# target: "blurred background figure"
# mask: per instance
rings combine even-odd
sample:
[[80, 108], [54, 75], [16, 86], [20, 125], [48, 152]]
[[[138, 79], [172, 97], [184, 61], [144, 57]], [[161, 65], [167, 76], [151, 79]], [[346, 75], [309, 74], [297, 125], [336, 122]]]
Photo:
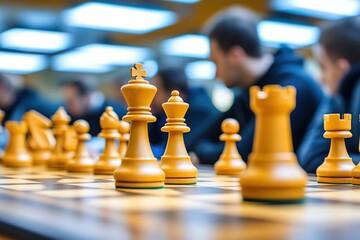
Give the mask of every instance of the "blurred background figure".
[[187, 147], [193, 144], [196, 140], [200, 132], [206, 127], [207, 123], [219, 115], [219, 111], [214, 106], [208, 95], [202, 87], [190, 87], [188, 84], [188, 80], [183, 69], [175, 67], [166, 67], [160, 69], [157, 73], [151, 80], [152, 84], [157, 87], [157, 93], [155, 96], [151, 106], [153, 114], [157, 117], [157, 121], [155, 123], [149, 124], [149, 135], [155, 156], [159, 158], [164, 152], [166, 146], [168, 135], [167, 133], [161, 132], [161, 128], [166, 124], [166, 116], [161, 105], [169, 99], [173, 90], [178, 90], [183, 100], [189, 104], [189, 108], [185, 116], [186, 123], [192, 130], [188, 133], [184, 134], [185, 143]]
[[0, 108], [5, 112], [5, 116], [3, 122], [10, 120], [14, 120], [19, 121], [22, 119], [24, 113], [28, 111], [33, 109], [46, 116], [46, 117], [50, 117], [57, 110], [57, 105], [51, 102], [45, 98], [36, 91], [30, 87], [23, 85], [21, 76], [10, 75], [2, 73], [0, 73]]
[[95, 79], [87, 78], [76, 77], [67, 79], [62, 82], [64, 102], [65, 108], [71, 117], [71, 123], [79, 119], [83, 119], [87, 121], [90, 125], [90, 129], [89, 133], [93, 136], [97, 136], [97, 134], [101, 131], [100, 124], [100, 118], [104, 111], [107, 106], [112, 106], [120, 118], [126, 114], [126, 110], [123, 106], [116, 102], [112, 100], [106, 98], [104, 94], [97, 89], [97, 85]]
[[257, 31], [258, 17], [249, 10], [239, 7], [233, 7], [219, 13], [212, 18], [206, 27], [206, 31], [210, 41], [211, 58], [216, 64], [216, 75], [224, 82], [227, 87], [239, 87], [244, 90], [236, 97], [231, 108], [212, 123], [203, 133], [200, 140], [196, 141], [192, 148], [201, 163], [214, 164], [219, 158], [224, 146], [219, 140], [222, 121], [227, 118], [235, 118], [240, 124], [240, 134], [243, 140], [236, 144], [245, 162], [252, 148], [255, 124], [255, 117], [250, 108], [249, 89], [253, 84], [262, 88], [266, 85], [273, 84], [284, 86], [294, 86], [297, 91], [295, 108], [291, 114], [291, 123], [294, 148], [296, 151], [302, 140], [309, 123], [323, 96], [322, 90], [314, 80], [305, 72], [302, 59], [289, 48], [281, 48], [273, 55], [264, 51]]
[[[23, 116], [26, 112], [31, 110], [35, 110], [47, 117], [50, 118], [52, 114], [54, 114], [58, 106], [54, 103], [45, 98], [35, 90], [30, 87], [24, 85], [23, 80], [21, 76], [11, 75], [3, 73], [0, 73], [0, 107], [4, 112], [5, 115], [2, 122], [5, 127], [5, 121], [22, 121]], [[7, 132], [4, 127], [0, 133], [0, 150], [4, 149], [7, 144], [8, 136]]]
[[322, 29], [318, 45], [313, 49], [322, 71], [322, 82], [327, 85], [330, 92], [329, 98], [325, 99], [314, 118], [311, 126], [298, 152], [298, 156], [300, 163], [305, 170], [309, 172], [315, 172], [318, 166], [322, 164], [329, 151], [330, 145], [330, 140], [323, 138], [324, 128], [323, 115], [331, 113], [352, 113], [352, 138], [347, 138], [346, 143], [347, 149], [355, 164], [359, 163], [360, 157], [358, 153], [359, 145], [359, 121], [358, 117], [360, 112], [360, 17], [353, 17], [325, 24]]
[[[319, 24], [324, 21], [334, 21], [360, 15], [360, 1], [356, 0], [300, 0], [283, 0], [241, 1], [241, 5], [251, 10], [238, 12], [238, 8], [227, 9], [240, 3], [238, 0], [178, 0], [156, 1], [130, 0], [110, 1], [62, 1], [17, 0], [0, 2], [0, 72], [17, 76], [22, 80], [6, 86], [0, 95], [2, 106], [7, 113], [5, 120], [20, 119], [24, 108], [17, 98], [26, 99], [31, 93], [20, 93], [24, 87], [33, 89], [34, 94], [30, 101], [25, 101], [26, 105], [41, 103], [45, 96], [45, 106], [40, 105], [34, 107], [48, 117], [53, 114], [54, 110], [50, 101], [65, 103], [74, 120], [80, 118], [88, 118], [89, 122], [94, 121], [92, 133], [94, 136], [99, 130], [97, 115], [90, 116], [103, 102], [109, 99], [121, 118], [125, 111], [117, 110], [115, 101], [127, 109], [119, 88], [130, 80], [129, 70], [134, 63], [143, 63], [149, 81], [158, 71], [160, 66], [177, 66], [185, 71], [189, 89], [196, 87], [204, 88], [209, 97], [203, 104], [212, 104], [223, 113], [229, 110], [229, 117], [236, 117], [240, 122], [243, 139], [238, 146], [245, 160], [252, 144], [252, 127], [246, 128], [247, 123], [252, 124], [253, 115], [248, 106], [247, 93], [248, 87], [255, 84], [261, 86], [267, 83], [278, 83], [286, 76], [290, 78], [301, 73], [304, 79], [309, 79], [309, 75], [320, 81], [320, 68], [314, 59], [311, 48], [317, 42], [320, 32]], [[309, 92], [306, 87], [298, 89], [297, 101], [299, 106], [309, 112], [299, 116], [297, 108], [292, 115], [292, 123], [295, 149], [299, 146], [307, 124], [316, 105], [311, 103], [313, 99], [313, 93], [318, 87], [314, 85]], [[189, 151], [196, 151], [201, 159], [207, 159], [208, 163], [212, 163], [218, 158], [211, 151], [221, 152], [222, 144], [217, 144], [220, 132], [220, 124], [209, 130], [209, 136], [204, 135], [210, 151], [201, 157], [201, 151], [207, 152], [206, 145], [200, 146], [199, 127], [190, 126], [193, 130], [185, 136]], [[98, 81], [82, 94], [75, 85], [66, 92], [66, 101], [58, 80], [69, 76], [94, 76]], [[149, 124], [150, 129], [156, 125], [157, 131], [150, 137], [157, 145], [166, 138], [166, 134], [159, 131], [165, 120], [159, 117], [160, 123]], [[214, 31], [215, 22], [220, 21], [219, 15], [208, 22], [209, 17], [216, 15], [221, 10], [224, 16], [234, 18]], [[322, 86], [337, 94], [337, 82], [324, 80], [328, 82]], [[170, 90], [163, 99], [153, 104], [153, 110], [162, 101], [166, 101], [170, 95]], [[334, 77], [339, 75], [336, 65], [329, 74]], [[186, 121], [191, 125], [191, 116], [190, 109]], [[186, 93], [182, 93], [190, 104], [192, 100]], [[236, 27], [238, 16], [244, 21]], [[207, 123], [211, 120], [203, 118], [202, 123]], [[292, 84], [283, 80], [282, 85]], [[301, 122], [293, 120], [296, 118], [303, 119]], [[330, 50], [335, 48], [329, 45]]]

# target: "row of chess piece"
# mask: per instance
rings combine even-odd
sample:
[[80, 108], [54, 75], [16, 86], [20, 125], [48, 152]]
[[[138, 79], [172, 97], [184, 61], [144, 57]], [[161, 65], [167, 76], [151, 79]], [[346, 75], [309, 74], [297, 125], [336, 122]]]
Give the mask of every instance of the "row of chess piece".
[[[2, 156], [2, 162], [5, 167], [26, 167], [34, 165], [45, 165], [50, 169], [66, 170], [70, 172], [90, 172], [108, 174], [112, 174], [115, 168], [120, 164], [121, 158], [124, 154], [129, 136], [130, 127], [128, 123], [119, 120], [116, 114], [111, 107], [107, 107], [100, 120], [103, 130], [100, 135], [107, 140], [107, 145], [104, 152], [96, 164], [87, 149], [85, 142], [91, 138], [89, 132], [89, 124], [84, 120], [76, 120], [73, 125], [69, 125], [70, 117], [61, 106], [52, 117], [51, 120], [33, 110], [26, 113], [23, 117], [23, 121], [8, 121], [4, 124], [9, 135], [8, 143]], [[113, 118], [117, 123], [110, 125], [108, 118]], [[0, 118], [3, 118], [4, 114], [0, 112]], [[116, 139], [118, 142], [118, 148], [115, 144]]]
[[[148, 133], [148, 122], [153, 122], [157, 119], [152, 115], [150, 105], [158, 89], [143, 78], [147, 75], [141, 64], [135, 64], [130, 71], [132, 79], [126, 85], [122, 86], [121, 91], [128, 105], [128, 112], [121, 120], [130, 123], [129, 142], [124, 155], [119, 154], [115, 142], [127, 133], [119, 133], [118, 129], [120, 122], [118, 116], [109, 106], [100, 119], [101, 131], [98, 136], [105, 139], [105, 147], [97, 163], [92, 160], [86, 148], [85, 142], [90, 137], [87, 132], [89, 127], [85, 121], [76, 121], [73, 127], [77, 138], [77, 145], [71, 141], [68, 124], [70, 120], [64, 109], [60, 108], [52, 118], [55, 145], [51, 150], [47, 165], [50, 168], [66, 169], [71, 172], [93, 172], [99, 174], [113, 174], [116, 187], [125, 188], [162, 188], [166, 184], [193, 184], [197, 182], [198, 170], [192, 163], [185, 147], [183, 134], [191, 130], [186, 124], [184, 117], [189, 106], [179, 95], [179, 91], [173, 91], [168, 101], [162, 105], [167, 117], [165, 126], [161, 130], [168, 133], [168, 143], [159, 165], [151, 150]], [[250, 106], [256, 117], [256, 124], [254, 136], [253, 150], [248, 159], [249, 163], [247, 168], [237, 151], [235, 142], [240, 140], [238, 123], [233, 120], [226, 120], [223, 124], [223, 133], [219, 138], [225, 142], [224, 152], [215, 166], [217, 174], [241, 175], [240, 180], [241, 191], [243, 198], [247, 200], [284, 201], [300, 200], [304, 198], [304, 191], [307, 178], [306, 174], [297, 163], [296, 155], [293, 153], [290, 120], [290, 113], [295, 107], [296, 88], [292, 87], [283, 87], [275, 85], [267, 85], [262, 90], [255, 86], [250, 88]], [[39, 130], [38, 124], [51, 125], [47, 120], [41, 121], [36, 113], [25, 116], [23, 122], [7, 122], [6, 127], [10, 135], [10, 138], [2, 159], [5, 166], [21, 167], [32, 164], [32, 159], [39, 159], [45, 145], [51, 145], [49, 141], [43, 141], [49, 134]], [[27, 151], [26, 142], [26, 133], [28, 127], [31, 137], [28, 144], [35, 154], [33, 158]]]
[[[179, 91], [173, 91], [168, 101], [162, 104], [167, 117], [165, 126], [161, 130], [168, 133], [167, 146], [159, 164], [151, 150], [148, 133], [148, 122], [155, 122], [156, 118], [151, 113], [150, 105], [158, 89], [143, 78], [147, 75], [141, 64], [135, 64], [130, 72], [133, 79], [120, 89], [128, 105], [128, 113], [121, 119], [131, 124], [122, 123], [111, 107], [107, 107], [100, 119], [101, 131], [98, 136], [106, 141], [104, 149], [96, 163], [90, 157], [85, 143], [90, 137], [88, 133], [89, 127], [85, 121], [81, 120], [75, 122], [73, 127], [69, 127], [70, 118], [62, 107], [52, 117], [55, 144], [52, 148], [50, 127], [51, 121], [34, 112], [27, 113], [22, 122], [6, 122], [6, 127], [10, 135], [10, 138], [2, 159], [4, 166], [20, 167], [45, 162], [49, 168], [66, 169], [70, 172], [93, 172], [97, 174], [113, 174], [116, 188], [162, 188], [166, 184], [196, 184], [198, 171], [192, 163], [185, 147], [183, 134], [190, 131], [184, 117], [189, 106], [179, 95]], [[296, 90], [293, 86], [283, 87], [276, 85], [266, 85], [262, 90], [256, 86], [250, 87], [250, 106], [256, 117], [253, 148], [248, 158], [248, 167], [242, 160], [236, 148], [236, 142], [242, 140], [238, 133], [240, 126], [234, 119], [227, 119], [222, 124], [223, 133], [219, 139], [225, 142], [224, 150], [215, 166], [216, 174], [241, 175], [239, 180], [242, 195], [245, 200], [286, 202], [303, 200], [307, 179], [307, 175], [299, 165], [293, 150], [290, 121], [290, 114], [296, 104]], [[349, 175], [350, 170], [343, 171], [343, 163], [349, 161], [344, 142], [344, 138], [349, 136], [349, 118], [346, 114], [343, 120], [336, 114], [325, 117], [325, 137], [331, 138], [332, 143], [329, 155], [318, 171], [319, 181], [338, 179], [340, 182], [344, 172]], [[116, 145], [115, 140], [119, 140], [119, 150]], [[30, 133], [26, 141], [27, 127]], [[46, 154], [48, 161], [41, 160]], [[27, 145], [32, 155], [28, 154]]]
[[[34, 165], [45, 165], [48, 169], [59, 170], [64, 170], [74, 173], [116, 174], [116, 170], [121, 164], [121, 160], [124, 156], [127, 149], [127, 143], [130, 137], [130, 123], [121, 121], [111, 106], [108, 106], [100, 119], [101, 131], [98, 136], [105, 139], [105, 147], [98, 160], [92, 158], [85, 143], [92, 138], [88, 133], [89, 129], [89, 124], [84, 120], [76, 120], [73, 125], [69, 125], [70, 117], [66, 112], [64, 108], [60, 107], [53, 116], [49, 119], [34, 110], [27, 112], [23, 117], [23, 121], [8, 121], [4, 124], [9, 135], [8, 143], [2, 156], [2, 162], [5, 167], [26, 167]], [[173, 184], [196, 184], [198, 171], [192, 163], [190, 158], [186, 150], [183, 137], [183, 132], [189, 132], [190, 128], [185, 123], [184, 116], [189, 106], [179, 95], [179, 91], [173, 91], [171, 96], [168, 102], [163, 104], [164, 109], [169, 116], [168, 122], [161, 130], [165, 132], [169, 132], [169, 142], [165, 152], [161, 160], [160, 167], [167, 177], [164, 183]], [[142, 145], [141, 142], [137, 142], [138, 154], [146, 150], [146, 146]], [[139, 183], [135, 188], [154, 188], [148, 184]], [[140, 131], [135, 122], [134, 132]], [[136, 182], [137, 176], [130, 180]], [[5, 116], [1, 111], [0, 118]]]

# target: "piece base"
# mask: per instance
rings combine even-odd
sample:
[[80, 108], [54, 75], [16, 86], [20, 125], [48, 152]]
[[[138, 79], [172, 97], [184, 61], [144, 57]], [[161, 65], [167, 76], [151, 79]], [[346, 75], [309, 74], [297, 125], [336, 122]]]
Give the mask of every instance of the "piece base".
[[14, 161], [5, 161], [3, 160], [2, 162], [5, 167], [12, 167], [17, 168], [28, 167], [32, 166], [32, 162], [30, 161], [27, 162], [23, 161], [18, 161], [20, 162]]
[[273, 200], [257, 199], [247, 198], [243, 198], [244, 201], [249, 202], [256, 202], [270, 204], [299, 204], [304, 203], [304, 199], [297, 199], [285, 200], [287, 199], [281, 200]]
[[360, 185], [360, 178], [352, 178], [352, 184], [356, 185]]
[[95, 170], [92, 172], [96, 175], [113, 175], [113, 174], [115, 170], [115, 169], [113, 170]]
[[197, 182], [197, 178], [165, 178], [165, 184], [176, 185], [187, 185], [196, 184]]
[[67, 170], [67, 172], [76, 173], [93, 173], [94, 171], [94, 169], [90, 167], [89, 169], [89, 167], [83, 168], [74, 168], [68, 167]]
[[116, 188], [123, 188], [140, 189], [156, 189], [163, 188], [164, 186], [164, 182], [120, 182], [116, 181], [115, 184]]
[[239, 176], [244, 173], [244, 169], [243, 171], [229, 172], [231, 171], [216, 171], [216, 174], [219, 175], [235, 176]]
[[285, 202], [283, 203], [303, 201], [304, 197], [304, 193], [305, 187], [296, 186], [292, 187], [272, 187], [266, 186], [263, 187], [241, 186], [241, 193], [244, 200], [248, 201], [273, 202]]
[[351, 184], [352, 182], [352, 178], [350, 177], [343, 177], [345, 178], [341, 177], [317, 177], [317, 182], [320, 183], [328, 183], [345, 184]]
[[47, 166], [47, 169], [51, 171], [55, 171], [62, 170], [66, 171], [66, 167], [64, 166], [56, 166], [58, 167], [54, 166]]

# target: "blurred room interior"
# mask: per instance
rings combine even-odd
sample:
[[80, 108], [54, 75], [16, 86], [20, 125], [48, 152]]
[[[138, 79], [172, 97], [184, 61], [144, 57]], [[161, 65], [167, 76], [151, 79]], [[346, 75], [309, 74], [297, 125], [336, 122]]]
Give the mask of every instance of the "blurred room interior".
[[232, 92], [215, 79], [215, 64], [208, 60], [209, 42], [202, 32], [202, 28], [207, 19], [217, 11], [235, 4], [239, 4], [257, 12], [265, 19], [257, 27], [261, 39], [270, 52], [284, 45], [297, 49], [305, 57], [308, 71], [317, 79], [318, 69], [312, 58], [311, 47], [317, 40], [319, 32], [319, 24], [324, 21], [359, 15], [360, 9], [360, 2], [356, 0], [246, 0], [242, 1], [232, 0], [114, 0], [102, 1], [62, 0], [0, 0], [0, 72], [23, 76], [25, 83], [33, 87], [54, 101], [61, 101], [61, 95], [58, 90], [61, 79], [71, 75], [83, 75], [95, 77], [102, 91], [111, 98], [117, 98], [120, 94], [119, 85], [130, 79], [129, 68], [136, 62], [144, 63], [149, 79], [155, 74], [159, 66], [167, 65], [180, 67], [185, 69], [190, 85], [205, 87], [217, 108], [224, 111], [232, 104]]

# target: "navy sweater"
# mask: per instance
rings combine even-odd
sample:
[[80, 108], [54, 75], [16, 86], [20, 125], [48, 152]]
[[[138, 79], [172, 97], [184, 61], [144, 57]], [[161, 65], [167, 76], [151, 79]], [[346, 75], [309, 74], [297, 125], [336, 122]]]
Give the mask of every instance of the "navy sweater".
[[[297, 150], [305, 134], [307, 127], [323, 97], [323, 92], [316, 82], [303, 70], [303, 60], [294, 53], [291, 49], [286, 48], [282, 48], [274, 55], [274, 62], [265, 74], [254, 84], [262, 88], [262, 87], [269, 84], [277, 84], [283, 86], [293, 85], [297, 90], [296, 101], [296, 107], [291, 114], [291, 123], [294, 149]], [[252, 149], [253, 139], [255, 124], [255, 117], [250, 108], [249, 97], [249, 89], [244, 89], [235, 99], [232, 107], [213, 122], [208, 129], [206, 129], [199, 140], [191, 146], [190, 151], [194, 151], [197, 155], [201, 163], [208, 164], [214, 164], [218, 159], [223, 150], [224, 144], [218, 140], [221, 133], [221, 124], [224, 119], [229, 118], [235, 118], [240, 124], [240, 134], [242, 137], [242, 141], [237, 143], [239, 151], [245, 161]]]
[[301, 145], [298, 150], [298, 159], [301, 166], [308, 172], [315, 173], [318, 166], [322, 164], [330, 149], [330, 140], [323, 138], [324, 128], [323, 115], [333, 113], [352, 113], [352, 138], [346, 139], [346, 146], [350, 156], [356, 164], [359, 162], [360, 157], [358, 153], [359, 145], [359, 124], [360, 102], [360, 61], [359, 63], [354, 64], [350, 70], [341, 81], [340, 84], [338, 93], [333, 96], [324, 99], [315, 116]]
[[[215, 107], [212, 103], [212, 101], [203, 88], [196, 87], [198, 88], [190, 88], [188, 92], [187, 98], [183, 100], [189, 104], [189, 108], [185, 116], [187, 126], [190, 127], [191, 131], [187, 133], [184, 133], [184, 141], [187, 148], [197, 141], [197, 138], [200, 134], [206, 127], [209, 122], [205, 120], [213, 119], [217, 117], [220, 113]], [[156, 157], [159, 158], [163, 155], [167, 142], [168, 137], [168, 133], [162, 132], [161, 129], [166, 123], [166, 115], [162, 110], [162, 113], [156, 115], [157, 121], [154, 123], [149, 124], [149, 137], [153, 152]]]

